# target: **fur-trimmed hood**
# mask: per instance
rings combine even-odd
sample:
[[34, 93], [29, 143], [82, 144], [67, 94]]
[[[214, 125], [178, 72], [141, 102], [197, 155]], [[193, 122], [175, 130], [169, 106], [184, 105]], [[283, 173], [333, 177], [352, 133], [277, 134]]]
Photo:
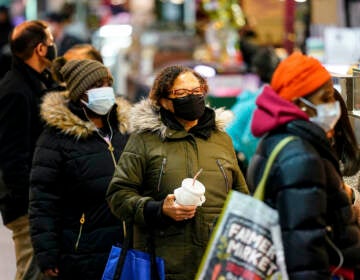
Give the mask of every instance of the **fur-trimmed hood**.
[[[48, 126], [54, 127], [60, 129], [64, 134], [71, 135], [78, 138], [85, 138], [92, 134], [97, 130], [94, 124], [90, 121], [81, 119], [80, 117], [76, 115], [69, 109], [68, 104], [70, 101], [68, 98], [68, 91], [59, 91], [55, 92], [50, 92], [44, 96], [40, 111], [41, 116]], [[120, 97], [116, 97], [116, 110], [118, 125], [118, 130], [123, 134], [128, 132], [128, 122], [129, 112], [131, 108], [131, 103]]]
[[[159, 133], [162, 138], [165, 138], [166, 134], [167, 127], [161, 120], [159, 109], [155, 107], [151, 104], [149, 99], [144, 99], [133, 106], [131, 110], [129, 121], [130, 125], [130, 132], [138, 133], [148, 131], [155, 132]], [[219, 109], [214, 109], [215, 113], [215, 129], [220, 131], [224, 131], [227, 124], [231, 122], [233, 118], [233, 114], [230, 110], [226, 110], [223, 108], [217, 108]]]

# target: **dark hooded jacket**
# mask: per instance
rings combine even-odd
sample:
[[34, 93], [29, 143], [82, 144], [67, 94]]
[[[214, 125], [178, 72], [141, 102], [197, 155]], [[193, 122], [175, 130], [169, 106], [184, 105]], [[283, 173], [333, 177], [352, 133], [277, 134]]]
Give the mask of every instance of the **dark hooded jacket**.
[[31, 167], [31, 163], [36, 141], [42, 131], [43, 125], [40, 118], [39, 108], [42, 97], [47, 90], [55, 86], [50, 76], [48, 70], [41, 74], [36, 71], [18, 58], [14, 57], [11, 70], [3, 78], [0, 83], [0, 208], [4, 224], [10, 223], [20, 217], [27, 214], [28, 210], [29, 176]]
[[76, 106], [65, 97], [66, 92], [53, 92], [46, 95], [41, 107], [41, 114], [46, 123], [46, 128], [38, 140], [34, 156], [31, 174], [30, 205], [29, 209], [30, 231], [36, 258], [41, 270], [58, 267], [60, 272], [60, 279], [100, 279], [112, 245], [121, 242], [123, 237], [121, 222], [112, 215], [105, 199], [105, 193], [114, 171], [114, 161], [118, 160], [128, 138], [127, 132], [127, 112], [130, 106], [125, 100], [117, 99], [117, 104], [109, 114], [108, 122], [113, 130], [111, 140], [114, 159], [107, 143], [97, 132], [96, 128], [92, 122], [88, 121], [82, 109]]
[[[156, 254], [165, 259], [166, 280], [186, 280], [194, 278], [209, 239], [215, 220], [219, 216], [228, 193], [232, 189], [246, 193], [248, 190], [243, 176], [239, 168], [230, 137], [224, 131], [225, 124], [229, 121], [229, 112], [220, 109], [215, 111], [207, 107], [204, 114], [199, 120], [196, 126], [187, 131], [180, 125], [169, 111], [163, 110], [159, 111], [152, 107], [148, 101], [143, 101], [134, 106], [132, 113], [133, 118], [130, 122], [132, 127], [132, 133], [117, 168], [108, 190], [107, 196], [113, 212], [124, 220], [132, 219], [135, 223], [134, 234], [134, 247], [141, 250], [146, 250], [148, 237], [151, 233], [154, 240]], [[206, 201], [202, 206], [197, 208], [195, 217], [185, 221], [175, 221], [166, 216], [162, 215], [162, 204], [165, 197], [173, 193], [175, 188], [179, 187], [184, 178], [193, 177], [200, 168], [204, 170], [197, 179], [204, 184]]]
[[344, 258], [344, 267], [353, 268], [360, 263], [360, 232], [347, 195], [343, 188], [338, 161], [323, 130], [309, 121], [307, 115], [294, 104], [279, 97], [271, 88], [267, 86], [257, 100], [257, 108], [253, 117], [252, 130], [254, 135], [263, 137], [250, 164], [247, 175], [247, 180], [250, 189], [254, 191], [262, 175], [267, 160], [274, 147], [284, 138], [290, 135], [296, 136], [295, 140], [286, 145], [275, 160], [268, 178], [265, 196], [265, 203], [278, 210], [279, 214], [287, 269], [290, 279], [330, 279], [331, 266], [337, 266], [339, 262], [339, 252]]

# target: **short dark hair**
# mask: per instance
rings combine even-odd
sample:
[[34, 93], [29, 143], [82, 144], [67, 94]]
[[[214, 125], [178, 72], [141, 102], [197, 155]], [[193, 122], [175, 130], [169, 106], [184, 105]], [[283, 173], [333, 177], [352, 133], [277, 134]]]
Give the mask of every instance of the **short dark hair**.
[[262, 82], [266, 83], [270, 83], [271, 79], [276, 68], [280, 62], [280, 58], [277, 55], [273, 47], [267, 46], [262, 46], [264, 47], [259, 47], [253, 58], [253, 72], [255, 72], [259, 77]]
[[45, 30], [49, 27], [44, 21], [36, 20], [32, 20], [24, 22], [19, 25], [13, 30], [12, 35], [10, 39], [10, 45], [12, 54], [18, 57], [23, 60], [29, 59], [32, 55], [34, 50], [39, 43], [46, 43], [47, 36], [48, 36]]
[[47, 14], [45, 18], [48, 22], [52, 22], [61, 23], [65, 22], [66, 18], [64, 14], [59, 12], [51, 12]]
[[170, 91], [176, 79], [181, 73], [188, 72], [192, 73], [196, 77], [206, 93], [208, 90], [208, 85], [206, 80], [197, 72], [190, 68], [179, 65], [172, 65], [174, 66], [169, 66], [165, 68], [159, 73], [155, 79], [152, 89], [150, 90], [149, 97], [154, 106], [159, 106], [159, 99], [166, 97], [170, 95]]

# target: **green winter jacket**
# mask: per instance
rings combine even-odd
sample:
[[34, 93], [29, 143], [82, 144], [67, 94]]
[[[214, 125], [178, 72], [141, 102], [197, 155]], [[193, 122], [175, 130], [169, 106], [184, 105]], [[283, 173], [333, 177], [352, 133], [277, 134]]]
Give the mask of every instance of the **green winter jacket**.
[[[239, 168], [230, 137], [224, 131], [225, 124], [229, 121], [229, 112], [219, 109], [214, 113], [212, 109], [207, 108], [207, 113], [212, 115], [214, 125], [209, 127], [210, 132], [207, 139], [187, 132], [183, 129], [173, 129], [165, 125], [158, 111], [154, 110], [148, 101], [143, 101], [133, 107], [130, 120], [133, 132], [122, 154], [107, 193], [107, 198], [113, 213], [121, 219], [134, 221], [134, 249], [146, 250], [148, 234], [153, 233], [156, 255], [163, 257], [165, 261], [166, 279], [170, 280], [187, 279], [193, 279], [207, 245], [215, 220], [220, 213], [229, 190], [234, 189], [245, 193], [249, 193], [243, 176]], [[144, 205], [150, 201], [163, 201], [166, 196], [173, 193], [174, 189], [180, 186], [183, 179], [189, 177], [193, 177], [200, 168], [204, 168], [198, 179], [206, 188], [205, 196], [207, 201], [201, 206], [197, 208], [195, 217], [191, 219], [177, 222], [161, 214], [161, 203], [159, 209], [159, 219], [148, 221], [144, 214]]]

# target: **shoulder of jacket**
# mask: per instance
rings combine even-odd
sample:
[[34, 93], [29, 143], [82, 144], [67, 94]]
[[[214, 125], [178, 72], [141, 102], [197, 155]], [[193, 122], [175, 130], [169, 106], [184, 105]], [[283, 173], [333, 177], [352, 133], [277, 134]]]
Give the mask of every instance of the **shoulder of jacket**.
[[44, 126], [44, 128], [38, 139], [37, 144], [38, 145], [40, 145], [50, 147], [58, 146], [59, 144], [64, 142], [66, 141], [70, 141], [74, 137], [67, 134], [64, 134], [59, 128], [51, 126]]
[[314, 147], [307, 141], [295, 135], [287, 134], [283, 133], [285, 134], [277, 134], [265, 136], [259, 143], [259, 146], [264, 149], [264, 152], [269, 155], [279, 142], [289, 136], [294, 138], [285, 146], [283, 148], [280, 153], [283, 154], [284, 150], [285, 151], [292, 156], [296, 156], [298, 154], [306, 154], [310, 156], [313, 153], [317, 155], [317, 153]]
[[[321, 169], [323, 165], [323, 161], [321, 157], [314, 147], [307, 141], [299, 137], [295, 136], [294, 140], [290, 141], [287, 145], [282, 148], [275, 160], [275, 164], [284, 166], [288, 165], [292, 166], [296, 165], [304, 166], [313, 165], [313, 167], [319, 166]], [[287, 136], [291, 136], [287, 134], [281, 135], [275, 135], [265, 136], [260, 142], [256, 153], [265, 158], [268, 158], [273, 150], [279, 142]]]

